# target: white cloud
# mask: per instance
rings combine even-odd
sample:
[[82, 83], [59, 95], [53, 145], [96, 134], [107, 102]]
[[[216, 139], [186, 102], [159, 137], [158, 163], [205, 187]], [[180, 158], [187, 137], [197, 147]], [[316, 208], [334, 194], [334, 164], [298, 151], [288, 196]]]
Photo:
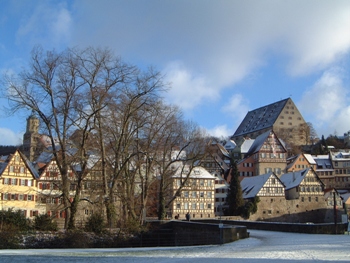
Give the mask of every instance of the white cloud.
[[[270, 56], [281, 55], [286, 61], [288, 72], [293, 75], [303, 75], [324, 69], [332, 64], [349, 51], [350, 45], [350, 1], [283, 1], [282, 5], [280, 1], [187, 1], [161, 2], [155, 1], [137, 2], [89, 1], [85, 0], [75, 2], [78, 16], [74, 29], [74, 44], [109, 46], [114, 48], [120, 55], [155, 64], [165, 69], [173, 84], [170, 98], [175, 103], [185, 108], [191, 108], [210, 98], [218, 98], [222, 90], [235, 85], [258, 67], [266, 64]], [[172, 64], [174, 60], [181, 61], [181, 66]]]
[[40, 2], [34, 9], [29, 17], [25, 17], [21, 20], [19, 28], [17, 32], [17, 44], [21, 44], [25, 43], [32, 46], [38, 44], [43, 45], [45, 49], [56, 48], [63, 44], [66, 44], [70, 37], [71, 21], [72, 21], [70, 13], [64, 4], [51, 4], [48, 2]]
[[227, 125], [220, 125], [206, 131], [212, 136], [220, 138], [223, 137], [225, 138], [232, 135], [234, 133], [228, 129]]
[[343, 83], [344, 72], [338, 68], [333, 68], [323, 73], [320, 79], [307, 91], [303, 95], [299, 108], [303, 114], [316, 121], [313, 125], [317, 131], [326, 136], [333, 134], [335, 130], [342, 133], [350, 129], [349, 122], [349, 116], [350, 110], [348, 92]]
[[200, 76], [197, 77], [192, 75], [190, 71], [183, 66], [180, 62], [171, 62], [164, 70], [166, 76], [166, 80], [171, 83], [171, 88], [167, 95], [167, 99], [173, 103], [179, 106], [185, 110], [192, 109], [197, 106], [204, 100], [214, 100], [218, 98], [218, 93], [213, 86], [210, 86], [204, 77]]
[[222, 111], [233, 117], [235, 119], [237, 119], [242, 120], [245, 116], [247, 113], [249, 109], [248, 102], [249, 101], [242, 96], [244, 95], [238, 94], [234, 94], [228, 101], [226, 105], [223, 106]]
[[20, 145], [22, 142], [21, 137], [22, 139], [23, 134], [17, 134], [12, 131], [12, 130], [5, 128], [1, 128], [0, 126], [0, 145], [12, 145], [17, 146], [15, 145]]

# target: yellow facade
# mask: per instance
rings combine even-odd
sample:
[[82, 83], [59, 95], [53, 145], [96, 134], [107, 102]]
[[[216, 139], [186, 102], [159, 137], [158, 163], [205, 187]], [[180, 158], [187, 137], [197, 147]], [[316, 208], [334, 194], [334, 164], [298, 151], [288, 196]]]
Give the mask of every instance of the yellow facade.
[[7, 156], [2, 156], [0, 164], [0, 194], [1, 192], [0, 201], [1, 209], [6, 210], [10, 209], [17, 210], [21, 210], [28, 219], [40, 213], [45, 212], [44, 208], [37, 204], [37, 181], [31, 169], [26, 161], [24, 156], [17, 150], [14, 153]]

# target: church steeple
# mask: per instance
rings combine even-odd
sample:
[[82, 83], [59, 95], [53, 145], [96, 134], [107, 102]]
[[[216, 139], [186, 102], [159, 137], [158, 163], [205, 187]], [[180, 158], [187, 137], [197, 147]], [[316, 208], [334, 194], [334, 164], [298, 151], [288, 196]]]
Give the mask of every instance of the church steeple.
[[39, 134], [38, 135], [39, 127], [39, 120], [34, 113], [33, 111], [32, 113], [27, 119], [27, 124], [26, 131], [23, 137], [23, 152], [27, 158], [31, 161], [35, 160], [34, 159], [34, 156], [37, 149], [38, 144], [38, 140]]

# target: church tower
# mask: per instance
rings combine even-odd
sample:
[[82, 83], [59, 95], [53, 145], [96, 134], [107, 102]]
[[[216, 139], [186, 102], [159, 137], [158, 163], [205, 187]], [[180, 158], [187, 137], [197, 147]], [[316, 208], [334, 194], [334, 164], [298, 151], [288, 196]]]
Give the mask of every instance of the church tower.
[[25, 134], [23, 136], [23, 152], [27, 158], [31, 161], [33, 161], [35, 157], [35, 154], [38, 146], [39, 136], [39, 132], [38, 134], [39, 128], [39, 120], [35, 115], [33, 112], [27, 119], [27, 125]]

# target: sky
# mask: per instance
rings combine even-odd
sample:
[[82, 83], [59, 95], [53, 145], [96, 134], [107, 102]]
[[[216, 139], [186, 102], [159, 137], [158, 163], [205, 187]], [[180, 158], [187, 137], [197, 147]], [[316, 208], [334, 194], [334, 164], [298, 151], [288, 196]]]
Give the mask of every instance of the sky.
[[[108, 48], [125, 61], [143, 68], [151, 66], [164, 74], [165, 81], [171, 84], [171, 88], [164, 96], [167, 102], [179, 106], [187, 119], [195, 122], [213, 136], [224, 137], [232, 135], [248, 111], [291, 97], [306, 121], [312, 123], [319, 137], [334, 134], [340, 136], [350, 130], [350, 1], [332, 0], [283, 0], [242, 1], [230, 0], [99, 0], [38, 1], [34, 0], [2, 0], [0, 11], [0, 78], [5, 74], [17, 74], [28, 65], [31, 49], [40, 44], [44, 49], [60, 51], [72, 47], [84, 48], [89, 46]], [[0, 145], [20, 145], [26, 126], [26, 119], [31, 112], [21, 112], [13, 116], [8, 116], [1, 106], [7, 106], [7, 99], [0, 99]]]

